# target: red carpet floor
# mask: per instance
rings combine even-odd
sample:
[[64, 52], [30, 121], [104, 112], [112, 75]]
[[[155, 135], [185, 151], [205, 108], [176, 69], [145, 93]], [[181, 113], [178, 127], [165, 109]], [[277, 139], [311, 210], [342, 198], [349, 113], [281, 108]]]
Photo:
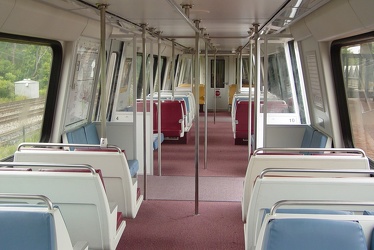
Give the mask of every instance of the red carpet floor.
[[199, 209], [199, 215], [195, 215], [194, 201], [162, 201], [148, 200], [143, 202], [136, 218], [132, 220], [127, 220], [127, 225], [122, 238], [116, 250], [129, 249], [231, 249], [244, 249], [244, 241], [243, 224], [241, 220], [241, 206], [239, 202], [200, 202]]
[[[190, 249], [244, 249], [244, 239], [243, 224], [241, 220], [241, 205], [240, 201], [232, 202], [223, 201], [217, 202], [199, 202], [199, 215], [195, 215], [195, 202], [186, 200], [186, 195], [181, 195], [178, 191], [190, 191], [194, 194], [193, 188], [185, 188], [181, 182], [164, 178], [164, 183], [158, 182], [163, 188], [168, 187], [162, 197], [174, 197], [173, 200], [161, 200], [157, 197], [153, 197], [154, 200], [147, 200], [143, 202], [135, 219], [126, 219], [127, 225], [117, 249]], [[203, 113], [200, 114], [200, 143], [199, 176], [224, 177], [245, 177], [248, 161], [248, 146], [234, 145], [230, 112], [217, 113], [216, 124], [213, 123], [212, 113], [209, 113], [208, 126], [208, 162], [207, 169], [204, 169], [204, 122]], [[191, 128], [187, 144], [162, 144], [162, 176], [195, 176], [195, 137], [194, 127]], [[218, 181], [217, 185], [209, 184], [207, 190], [204, 194], [209, 201], [219, 188], [223, 188], [222, 193], [235, 188], [230, 184], [225, 185]], [[154, 152], [154, 174], [158, 174], [157, 150]]]
[[[246, 172], [248, 161], [248, 147], [244, 145], [234, 145], [234, 141], [232, 129], [230, 112], [220, 112], [216, 114], [216, 122], [214, 125], [212, 113], [208, 113], [208, 141], [207, 164], [207, 169], [204, 169], [204, 114], [200, 112], [200, 127], [199, 174], [201, 176], [221, 176], [244, 177]], [[162, 149], [161, 163], [162, 169], [162, 175], [195, 176], [195, 131], [193, 126], [188, 134], [188, 144], [174, 144], [162, 143]], [[154, 153], [154, 173], [158, 175], [158, 154], [156, 150]]]

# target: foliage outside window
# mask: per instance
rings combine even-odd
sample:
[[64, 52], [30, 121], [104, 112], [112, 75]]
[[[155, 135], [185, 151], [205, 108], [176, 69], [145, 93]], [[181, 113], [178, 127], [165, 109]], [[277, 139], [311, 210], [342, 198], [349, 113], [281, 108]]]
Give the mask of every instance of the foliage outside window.
[[0, 158], [3, 159], [13, 154], [20, 142], [40, 142], [42, 125], [44, 117], [46, 98], [51, 71], [52, 57], [52, 49], [48, 46], [5, 41], [0, 41], [0, 107], [1, 111], [0, 134]]

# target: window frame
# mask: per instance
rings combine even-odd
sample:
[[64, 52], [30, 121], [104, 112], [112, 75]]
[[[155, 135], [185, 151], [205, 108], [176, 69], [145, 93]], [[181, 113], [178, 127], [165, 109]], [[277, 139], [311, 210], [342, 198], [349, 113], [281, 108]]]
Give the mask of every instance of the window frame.
[[331, 58], [332, 70], [334, 82], [334, 87], [337, 100], [338, 109], [340, 120], [339, 118], [342, 133], [342, 137], [343, 143], [346, 148], [355, 148], [354, 144], [353, 139], [349, 113], [347, 99], [346, 91], [345, 87], [341, 85], [344, 81], [343, 72], [341, 65], [341, 48], [347, 46], [355, 45], [359, 43], [374, 42], [374, 32], [370, 32], [347, 38], [336, 40], [332, 42], [331, 47], [330, 54]]
[[61, 68], [62, 66], [63, 52], [61, 43], [59, 41], [47, 39], [32, 37], [10, 34], [0, 32], [0, 40], [5, 42], [18, 43], [40, 45], [45, 46], [49, 46], [52, 51], [52, 56], [50, 76], [49, 81], [44, 113], [44, 118], [42, 124], [40, 142], [49, 142], [52, 133], [53, 127], [54, 115], [55, 115], [58, 92], [60, 86]]

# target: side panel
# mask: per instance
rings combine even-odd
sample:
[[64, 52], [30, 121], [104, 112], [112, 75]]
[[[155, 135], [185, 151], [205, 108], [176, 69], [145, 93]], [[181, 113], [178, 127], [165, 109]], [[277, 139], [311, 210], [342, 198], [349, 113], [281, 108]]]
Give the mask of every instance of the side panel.
[[330, 115], [329, 116], [330, 110], [329, 104], [327, 101], [326, 83], [325, 78], [323, 72], [323, 67], [325, 62], [322, 61], [320, 51], [320, 45], [311, 37], [301, 42], [301, 49], [303, 64], [304, 80], [306, 85], [306, 89], [308, 97], [308, 102], [311, 120], [311, 124], [315, 127], [319, 129], [332, 137], [332, 127]]

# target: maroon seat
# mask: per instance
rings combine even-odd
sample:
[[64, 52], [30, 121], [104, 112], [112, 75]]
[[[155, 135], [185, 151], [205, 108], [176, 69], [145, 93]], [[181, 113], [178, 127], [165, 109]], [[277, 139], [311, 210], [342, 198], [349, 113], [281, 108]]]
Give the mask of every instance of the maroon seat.
[[[236, 105], [235, 122], [235, 144], [243, 144], [244, 141], [248, 142], [248, 101], [244, 100], [239, 100]], [[251, 117], [251, 134], [254, 134], [254, 103], [252, 100], [251, 105], [251, 110], [252, 108]]]
[[183, 135], [184, 119], [183, 106], [182, 101], [176, 100], [163, 100], [161, 104], [161, 132], [163, 133], [165, 137], [182, 137]]

